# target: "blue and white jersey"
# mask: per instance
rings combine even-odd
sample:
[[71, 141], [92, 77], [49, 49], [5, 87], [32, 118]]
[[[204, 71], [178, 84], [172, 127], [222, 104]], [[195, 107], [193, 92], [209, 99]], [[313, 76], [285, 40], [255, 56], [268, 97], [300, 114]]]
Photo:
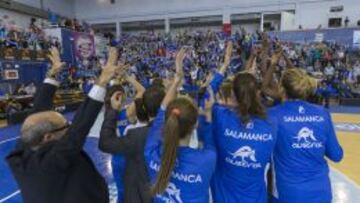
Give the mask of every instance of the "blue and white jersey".
[[[200, 138], [204, 143], [204, 147], [201, 149], [195, 149], [188, 147], [178, 147], [177, 154], [177, 159], [175, 167], [166, 190], [163, 195], [158, 195], [154, 198], [154, 202], [160, 202], [165, 203], [169, 202], [176, 203], [209, 203], [209, 193], [210, 181], [214, 171], [215, 171], [216, 159], [216, 154], [212, 138], [212, 125], [204, 121], [204, 119], [200, 119], [198, 133]], [[162, 141], [162, 130], [165, 120], [165, 111], [161, 109], [153, 123], [152, 127], [150, 130], [145, 149], [145, 157], [151, 182], [155, 183], [157, 174], [160, 168], [163, 144]]]
[[271, 109], [269, 113], [273, 116], [277, 118], [278, 130], [278, 137], [274, 152], [274, 172], [273, 177], [275, 181], [273, 195], [278, 202], [305, 203], [303, 202], [314, 203], [330, 203], [332, 199], [328, 165], [325, 156], [336, 162], [340, 161], [343, 156], [343, 151], [337, 140], [329, 112], [322, 107], [302, 101], [288, 101]]
[[119, 112], [118, 117], [118, 121], [117, 123], [120, 136], [124, 136], [125, 135], [125, 131], [126, 127], [130, 124], [129, 123], [127, 116], [127, 111], [125, 107], [123, 110]]
[[251, 120], [246, 125], [242, 124], [240, 117], [235, 111], [227, 107], [216, 104], [213, 108], [214, 128], [214, 139], [216, 144], [218, 160], [216, 170], [212, 182], [212, 189], [213, 199], [215, 203], [267, 203], [266, 175], [271, 161], [271, 157], [276, 141], [276, 125], [269, 119], [263, 119], [251, 116]]
[[[114, 154], [113, 153], [111, 162], [114, 180], [116, 184], [117, 187], [118, 197], [117, 203], [121, 203], [122, 201], [124, 187], [123, 184], [123, 177], [125, 169], [125, 159], [123, 155], [119, 154]], [[126, 128], [129, 124], [127, 116], [127, 112], [125, 108], [123, 110], [119, 112], [117, 120], [118, 120], [118, 135], [121, 136], [125, 136], [125, 130]]]

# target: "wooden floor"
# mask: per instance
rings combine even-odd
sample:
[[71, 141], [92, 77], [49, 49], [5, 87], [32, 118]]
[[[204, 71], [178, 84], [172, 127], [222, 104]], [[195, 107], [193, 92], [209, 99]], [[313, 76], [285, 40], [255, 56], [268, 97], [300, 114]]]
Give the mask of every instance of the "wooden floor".
[[0, 120], [0, 128], [6, 127], [7, 125], [7, 121], [5, 120]]
[[[354, 132], [343, 132], [339, 131], [337, 134], [339, 141], [343, 147], [344, 153], [344, 159], [340, 163], [336, 164], [329, 162], [332, 166], [340, 171], [348, 177], [359, 185], [360, 185], [360, 131]], [[334, 123], [355, 123], [360, 124], [360, 115], [340, 114], [334, 114], [332, 115]]]

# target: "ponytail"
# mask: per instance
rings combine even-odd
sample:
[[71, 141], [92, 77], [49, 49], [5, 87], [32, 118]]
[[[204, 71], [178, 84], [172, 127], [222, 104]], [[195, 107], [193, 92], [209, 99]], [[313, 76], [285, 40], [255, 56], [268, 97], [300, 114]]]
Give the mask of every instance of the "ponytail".
[[265, 118], [266, 116], [264, 108], [261, 103], [258, 94], [259, 90], [259, 86], [255, 78], [252, 74], [248, 73], [241, 73], [235, 76], [233, 83], [233, 90], [237, 101], [238, 111], [242, 124], [247, 124], [250, 120], [252, 115], [257, 116], [261, 118]]
[[188, 99], [184, 98], [178, 98], [170, 103], [166, 109], [165, 118], [166, 122], [163, 131], [163, 135], [164, 139], [163, 144], [163, 150], [162, 154], [160, 170], [157, 177], [155, 184], [152, 188], [152, 195], [160, 194], [164, 193], [167, 187], [176, 164], [177, 150], [179, 143], [180, 139], [183, 139], [189, 136], [194, 129], [197, 121], [198, 115], [198, 110], [192, 101]]
[[161, 160], [161, 165], [160, 170], [158, 174], [157, 179], [152, 191], [153, 195], [160, 194], [162, 194], [165, 190], [166, 189], [176, 162], [177, 150], [180, 134], [179, 121], [176, 115], [175, 114], [171, 114], [168, 118], [164, 127], [164, 149], [163, 154]]

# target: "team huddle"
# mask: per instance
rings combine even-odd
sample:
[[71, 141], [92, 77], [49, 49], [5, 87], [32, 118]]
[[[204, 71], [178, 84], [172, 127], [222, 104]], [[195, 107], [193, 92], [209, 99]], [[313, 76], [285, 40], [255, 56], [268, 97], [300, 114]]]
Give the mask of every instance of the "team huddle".
[[[105, 106], [105, 114], [100, 133], [99, 150], [113, 155], [112, 162], [113, 172], [118, 191], [118, 202], [132, 203], [140, 202], [193, 203], [263, 203], [267, 202], [284, 203], [331, 203], [332, 195], [327, 158], [337, 163], [343, 158], [343, 151], [337, 139], [330, 114], [325, 108], [306, 102], [316, 91], [317, 81], [300, 68], [295, 68], [283, 52], [280, 44], [276, 44], [272, 50], [265, 41], [262, 47], [253, 50], [242, 71], [237, 73], [229, 73], [228, 68], [230, 63], [233, 46], [230, 40], [226, 46], [223, 64], [202, 82], [197, 94], [188, 95], [181, 91], [184, 81], [184, 60], [187, 56], [187, 48], [181, 48], [177, 53], [175, 61], [175, 74], [169, 79], [154, 78], [150, 86], [146, 89], [132, 76], [127, 74], [129, 66], [118, 62], [118, 51], [114, 48], [110, 48], [107, 62], [104, 66], [101, 74], [86, 99], [77, 112], [71, 124], [60, 114], [52, 111], [52, 99], [59, 84], [56, 77], [63, 67], [57, 49], [52, 49], [49, 56], [52, 66], [34, 102], [34, 113], [25, 120], [21, 132], [21, 138], [15, 150], [7, 156], [7, 160], [19, 185], [24, 202], [44, 203], [63, 202], [92, 203], [109, 202], [109, 193], [105, 180], [97, 171], [83, 148], [88, 133], [103, 105]], [[136, 91], [134, 98], [129, 99], [123, 86], [124, 82], [132, 85]], [[276, 77], [277, 66], [282, 56], [288, 65], [281, 72], [281, 77]]]

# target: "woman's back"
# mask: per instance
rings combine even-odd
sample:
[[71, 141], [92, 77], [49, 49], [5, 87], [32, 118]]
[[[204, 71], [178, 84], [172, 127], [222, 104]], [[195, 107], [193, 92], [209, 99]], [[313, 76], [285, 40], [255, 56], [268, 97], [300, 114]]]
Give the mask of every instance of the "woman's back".
[[[156, 195], [153, 202], [173, 202], [178, 203], [187, 202], [206, 203], [209, 201], [209, 186], [211, 177], [215, 169], [216, 155], [215, 150], [212, 145], [208, 145], [206, 144], [203, 149], [193, 149], [189, 147], [177, 147], [177, 156], [175, 166], [170, 178], [168, 185], [165, 191], [162, 195]], [[147, 163], [149, 176], [152, 181], [153, 182], [158, 174], [161, 164], [161, 160], [163, 144], [161, 140], [162, 131], [162, 127], [164, 124], [164, 110], [161, 110], [155, 120], [151, 129], [150, 130], [148, 140], [145, 149], [145, 158]], [[211, 124], [200, 124], [201, 126], [199, 130], [199, 136], [205, 135], [204, 136], [211, 135]], [[205, 143], [209, 143], [206, 139]]]
[[214, 122], [214, 137], [218, 154], [217, 166], [212, 185], [212, 189], [214, 202], [266, 202], [267, 198], [266, 185], [266, 173], [271, 157], [272, 152], [275, 144], [276, 134], [275, 130], [272, 126], [272, 122], [263, 119], [252, 117], [248, 123], [244, 125], [236, 112], [224, 106], [216, 105], [213, 110]]
[[300, 100], [298, 101], [288, 101], [270, 110], [272, 116], [277, 118], [278, 128], [278, 137], [274, 152], [274, 177], [276, 180], [276, 188], [279, 190], [275, 192], [274, 196], [279, 198], [280, 201], [295, 202], [304, 202], [308, 200], [311, 202], [331, 202], [331, 190], [330, 181], [328, 175], [329, 171], [327, 162], [325, 156], [334, 161], [340, 161], [344, 152], [337, 141], [330, 115], [324, 108]]

